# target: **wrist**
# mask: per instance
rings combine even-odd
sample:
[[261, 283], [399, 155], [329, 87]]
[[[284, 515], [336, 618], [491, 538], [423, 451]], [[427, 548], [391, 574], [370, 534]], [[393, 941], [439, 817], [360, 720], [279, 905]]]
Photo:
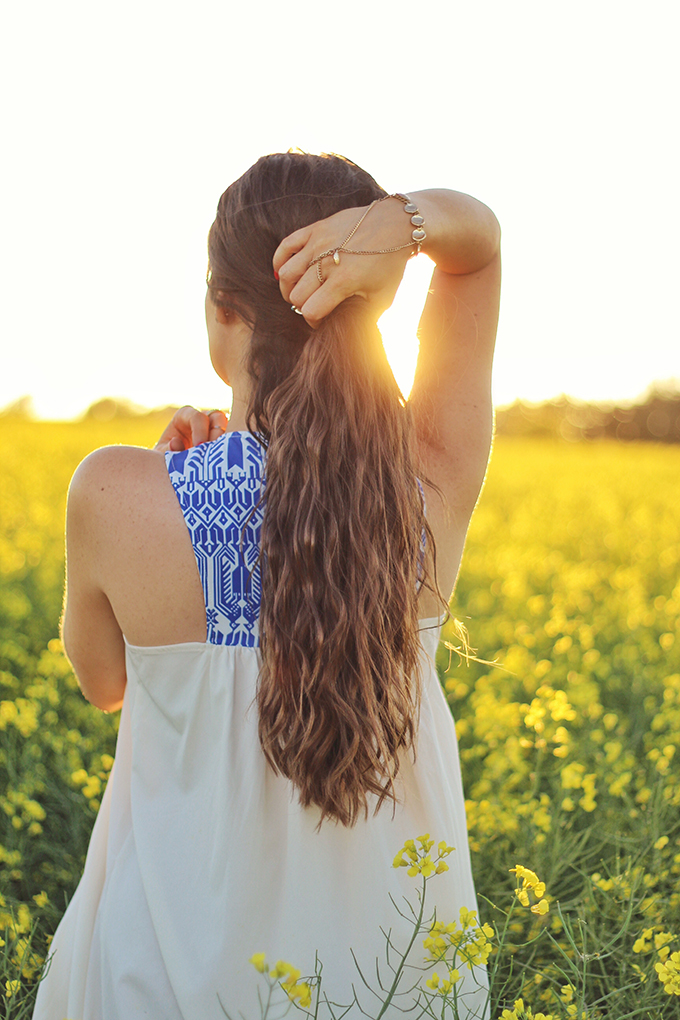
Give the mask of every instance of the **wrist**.
[[468, 195], [452, 191], [432, 189], [424, 191], [409, 193], [413, 201], [418, 207], [425, 221], [423, 225], [427, 236], [422, 245], [422, 251], [430, 257], [442, 271], [456, 275], [463, 275], [479, 270], [490, 263], [500, 248], [500, 227], [494, 214], [487, 206]]

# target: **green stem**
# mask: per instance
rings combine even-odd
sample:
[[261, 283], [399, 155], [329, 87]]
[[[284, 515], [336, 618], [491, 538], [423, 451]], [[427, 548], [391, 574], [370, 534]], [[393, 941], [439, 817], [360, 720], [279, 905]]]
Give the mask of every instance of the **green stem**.
[[268, 994], [267, 999], [264, 1010], [262, 1014], [262, 1020], [267, 1020], [267, 1018], [271, 1002], [271, 999], [274, 986], [271, 979], [268, 976]]
[[384, 1001], [376, 1020], [381, 1020], [391, 1002], [403, 972], [406, 960], [415, 941], [421, 929], [421, 925], [424, 912], [426, 887], [427, 879], [423, 877], [423, 884], [421, 898], [420, 909], [413, 933], [406, 950], [401, 957], [401, 961], [397, 969], [387, 997]]

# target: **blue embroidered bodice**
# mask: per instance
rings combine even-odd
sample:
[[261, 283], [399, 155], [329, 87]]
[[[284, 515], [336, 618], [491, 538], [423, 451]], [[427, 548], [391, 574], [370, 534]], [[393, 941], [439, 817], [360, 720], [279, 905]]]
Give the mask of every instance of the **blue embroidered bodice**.
[[207, 642], [211, 644], [252, 647], [258, 647], [258, 622], [261, 600], [261, 577], [258, 563], [263, 505], [258, 505], [263, 483], [264, 449], [249, 432], [228, 432], [217, 440], [184, 451], [165, 453], [170, 478], [176, 493], [190, 534], [205, 598], [207, 625]]
[[[168, 472], [179, 501], [192, 542], [205, 600], [208, 644], [259, 647], [258, 619], [261, 605], [261, 575], [259, 563], [263, 503], [259, 503], [264, 479], [265, 450], [249, 432], [233, 431], [212, 442], [202, 444], [185, 451], [165, 453]], [[420, 579], [425, 548], [425, 534], [423, 529], [418, 575]], [[424, 502], [423, 487], [418, 479], [418, 486]]]

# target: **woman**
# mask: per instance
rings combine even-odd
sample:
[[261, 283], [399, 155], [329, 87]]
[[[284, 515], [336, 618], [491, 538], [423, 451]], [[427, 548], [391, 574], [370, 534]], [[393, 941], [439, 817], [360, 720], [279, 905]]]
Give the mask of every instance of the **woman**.
[[[234, 393], [230, 421], [183, 409], [153, 451], [118, 446], [95, 451], [77, 470], [69, 492], [64, 643], [86, 698], [105, 711], [122, 710], [115, 766], [95, 825], [83, 877], [55, 937], [52, 965], [40, 989], [35, 1015], [40, 1020], [105, 1020], [147, 1017], [181, 1020], [260, 1015], [252, 954], [289, 959], [305, 974], [313, 974], [316, 953], [324, 965], [323, 990], [330, 1001], [372, 1013], [377, 1000], [362, 984], [356, 964], [371, 981], [378, 958], [385, 981], [385, 929], [399, 948], [413, 929], [389, 901], [415, 900], [413, 880], [390, 863], [405, 840], [426, 832], [457, 847], [433, 892], [441, 920], [457, 919], [460, 907], [475, 908], [455, 733], [433, 664], [444, 594], [453, 590], [467, 529], [484, 477], [492, 431], [490, 377], [499, 295], [499, 229], [493, 213], [471, 197], [445, 190], [388, 197], [368, 174], [341, 157], [289, 153], [264, 157], [222, 195], [210, 234], [206, 314], [212, 364]], [[422, 248], [437, 263], [420, 326], [420, 352], [412, 395], [405, 406], [385, 359], [375, 321], [393, 298], [408, 258]], [[483, 1016], [486, 995], [483, 969], [475, 968], [458, 983], [461, 1016]], [[414, 1000], [403, 996], [384, 1015], [396, 1016]]]

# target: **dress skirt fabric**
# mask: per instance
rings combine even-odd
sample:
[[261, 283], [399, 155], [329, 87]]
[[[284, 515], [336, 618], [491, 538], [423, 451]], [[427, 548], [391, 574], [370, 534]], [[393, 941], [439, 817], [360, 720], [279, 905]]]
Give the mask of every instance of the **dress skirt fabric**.
[[[404, 948], [411, 930], [390, 901], [416, 903], [417, 880], [390, 865], [405, 840], [427, 832], [457, 848], [447, 860], [451, 869], [428, 883], [428, 912], [436, 905], [439, 920], [458, 920], [460, 906], [476, 909], [467, 843], [463, 796], [454, 727], [432, 660], [437, 640], [436, 620], [427, 622], [433, 629], [423, 631], [423, 691], [416, 760], [403, 761], [400, 802], [393, 819], [389, 804], [351, 829], [326, 821], [317, 832], [319, 810], [300, 807], [289, 783], [269, 770], [259, 745], [254, 697], [258, 670], [256, 650], [195, 643], [154, 648], [127, 647], [128, 683], [122, 712], [115, 763], [93, 831], [84, 874], [52, 943], [53, 961], [40, 989], [34, 1020], [224, 1020], [225, 1015], [261, 1020], [257, 990], [266, 987], [248, 960], [256, 952], [293, 963], [304, 975], [314, 973], [315, 952], [323, 964], [323, 989], [333, 1003], [349, 1004], [353, 986], [368, 1015], [377, 1000], [363, 987], [350, 948], [368, 979], [375, 976], [377, 959], [385, 971], [385, 931], [392, 929], [392, 942]], [[482, 1017], [487, 992], [484, 970], [476, 967], [474, 974], [463, 968], [462, 1017]], [[417, 942], [412, 962], [424, 964], [424, 952]], [[362, 1015], [355, 1006], [348, 1016]], [[397, 1008], [388, 1017], [402, 1016]]]

